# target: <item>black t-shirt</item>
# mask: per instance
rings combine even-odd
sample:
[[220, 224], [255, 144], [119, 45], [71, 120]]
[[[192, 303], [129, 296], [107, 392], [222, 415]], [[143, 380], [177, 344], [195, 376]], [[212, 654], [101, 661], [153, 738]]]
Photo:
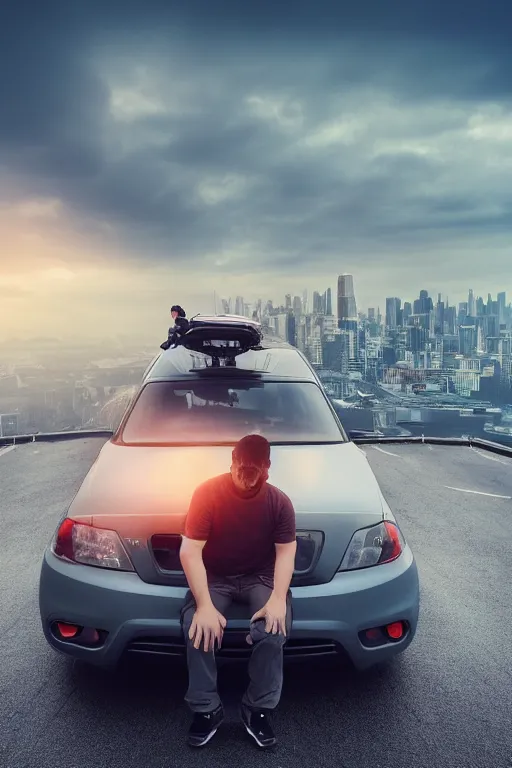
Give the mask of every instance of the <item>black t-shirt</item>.
[[233, 483], [230, 472], [211, 479], [200, 485], [193, 494], [185, 524], [184, 536], [190, 539], [206, 542], [203, 552], [203, 560], [208, 574], [225, 577], [246, 575], [273, 576], [275, 561], [275, 544], [285, 544], [295, 541], [296, 535], [295, 513], [293, 505], [288, 496], [266, 481], [255, 495], [247, 497], [239, 494]]
[[168, 338], [174, 343], [189, 330], [189, 322], [186, 318], [180, 317], [175, 318], [175, 325], [169, 328], [168, 334]]

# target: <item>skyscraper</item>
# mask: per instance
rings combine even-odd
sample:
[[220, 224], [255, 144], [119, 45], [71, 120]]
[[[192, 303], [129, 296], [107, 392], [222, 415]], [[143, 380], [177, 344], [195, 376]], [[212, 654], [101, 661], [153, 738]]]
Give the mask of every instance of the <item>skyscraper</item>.
[[235, 302], [235, 314], [241, 316], [245, 315], [244, 314], [245, 307], [244, 305], [244, 301], [243, 297], [239, 296], [237, 296]]
[[346, 363], [349, 371], [356, 372], [360, 370], [358, 324], [356, 303], [353, 284], [353, 275], [345, 274], [338, 277], [337, 305], [338, 311], [338, 327], [341, 331], [345, 339], [344, 351], [342, 357], [344, 358], [348, 356]]
[[294, 314], [291, 310], [287, 310], [287, 311], [276, 314], [273, 318], [276, 334], [292, 345], [296, 345], [296, 322]]
[[401, 299], [397, 297], [391, 297], [386, 299], [386, 327], [393, 329], [397, 328], [399, 324], [401, 304]]
[[506, 322], [506, 292], [500, 292], [497, 296], [498, 312], [499, 324], [503, 326]]
[[338, 315], [338, 321], [347, 320], [357, 320], [357, 310], [353, 282], [353, 276], [349, 274], [343, 274], [338, 277], [338, 289], [337, 293]]
[[433, 303], [432, 298], [428, 296], [428, 291], [422, 289], [420, 292], [419, 299], [414, 300], [413, 310], [414, 308], [414, 314], [427, 314], [433, 310]]
[[326, 291], [325, 297], [326, 311], [326, 315], [331, 316], [332, 314], [332, 301], [331, 288], [329, 287]]
[[448, 334], [455, 334], [456, 332], [457, 315], [455, 306], [446, 306], [444, 313], [444, 323]]
[[476, 353], [478, 344], [478, 338], [477, 327], [473, 325], [469, 325], [465, 326], [459, 326], [459, 353], [466, 356], [471, 356]]
[[307, 289], [304, 289], [302, 298], [303, 302], [302, 306], [304, 314], [305, 312], [306, 314], [309, 310], [308, 301], [308, 293]]
[[434, 325], [435, 333], [442, 335], [444, 332], [445, 310], [445, 305], [441, 298], [441, 294], [439, 292], [437, 304], [435, 310], [435, 323]]
[[476, 315], [476, 306], [473, 289], [469, 289], [468, 298], [468, 303], [467, 312], [468, 316], [473, 317], [477, 316]]
[[313, 304], [312, 309], [313, 313], [320, 314], [324, 314], [324, 305], [323, 296], [317, 291], [313, 291]]

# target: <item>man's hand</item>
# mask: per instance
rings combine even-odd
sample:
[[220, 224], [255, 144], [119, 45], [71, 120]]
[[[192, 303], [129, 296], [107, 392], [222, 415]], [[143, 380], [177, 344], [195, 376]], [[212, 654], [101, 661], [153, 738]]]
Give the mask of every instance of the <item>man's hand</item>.
[[272, 594], [264, 607], [252, 616], [251, 623], [260, 619], [265, 619], [265, 632], [275, 634], [282, 634], [286, 637], [286, 621], [287, 603], [286, 598], [281, 598]]
[[202, 641], [204, 641], [203, 648], [205, 652], [212, 651], [215, 649], [215, 640], [219, 648], [222, 642], [223, 632], [227, 622], [224, 616], [211, 604], [197, 608], [194, 614], [189, 633], [190, 640], [193, 641], [194, 648], [199, 649]]

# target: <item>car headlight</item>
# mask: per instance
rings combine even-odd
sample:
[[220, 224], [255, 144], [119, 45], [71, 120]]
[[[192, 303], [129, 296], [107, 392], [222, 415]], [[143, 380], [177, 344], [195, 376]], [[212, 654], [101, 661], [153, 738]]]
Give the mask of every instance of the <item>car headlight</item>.
[[398, 558], [402, 552], [405, 545], [405, 540], [397, 524], [389, 521], [384, 521], [378, 525], [356, 531], [351, 540], [338, 570], [345, 571], [369, 567], [390, 562]]
[[65, 518], [56, 533], [52, 546], [52, 550], [56, 556], [78, 563], [88, 565], [125, 571], [134, 571], [134, 567], [127, 553], [117, 532], [94, 527], [94, 526], [76, 522], [69, 518]]

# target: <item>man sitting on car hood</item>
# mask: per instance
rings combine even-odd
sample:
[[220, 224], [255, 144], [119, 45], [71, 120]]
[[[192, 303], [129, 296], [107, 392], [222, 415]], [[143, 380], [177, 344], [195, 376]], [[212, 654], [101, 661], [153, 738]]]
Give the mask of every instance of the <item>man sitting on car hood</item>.
[[292, 624], [290, 583], [293, 575], [296, 550], [295, 512], [291, 501], [284, 493], [267, 481], [270, 464], [270, 443], [261, 435], [248, 435], [239, 441], [233, 450], [231, 470], [200, 485], [193, 494], [186, 521], [180, 556], [190, 589], [182, 613], [182, 622], [187, 644], [189, 683], [186, 700], [194, 714], [188, 740], [191, 746], [203, 746], [212, 738], [223, 720], [223, 709], [217, 690], [215, 647], [220, 647], [227, 622], [225, 615], [232, 601], [247, 603], [251, 617], [248, 640], [253, 649], [249, 666], [250, 683], [242, 701], [242, 719], [246, 729], [260, 747], [272, 747], [276, 742], [269, 716], [280, 700], [283, 678], [283, 647]]

